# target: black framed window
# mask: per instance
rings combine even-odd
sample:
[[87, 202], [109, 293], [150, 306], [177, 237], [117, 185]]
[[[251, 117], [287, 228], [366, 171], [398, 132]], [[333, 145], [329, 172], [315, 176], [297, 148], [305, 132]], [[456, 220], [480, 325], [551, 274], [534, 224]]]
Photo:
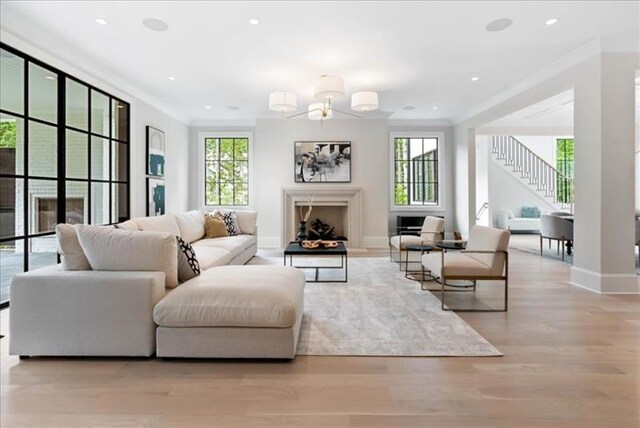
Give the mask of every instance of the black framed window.
[[205, 205], [218, 206], [249, 206], [249, 137], [234, 137], [224, 138], [208, 137], [204, 139], [205, 178]]
[[420, 138], [412, 137], [393, 138], [394, 166], [394, 206], [405, 206], [438, 205], [439, 199], [438, 145], [440, 140], [436, 137]]
[[109, 224], [129, 219], [129, 105], [122, 100], [0, 42], [0, 302], [8, 301], [11, 278], [17, 273], [44, 266], [57, 263], [57, 241], [55, 235], [55, 225], [59, 223], [88, 224]]

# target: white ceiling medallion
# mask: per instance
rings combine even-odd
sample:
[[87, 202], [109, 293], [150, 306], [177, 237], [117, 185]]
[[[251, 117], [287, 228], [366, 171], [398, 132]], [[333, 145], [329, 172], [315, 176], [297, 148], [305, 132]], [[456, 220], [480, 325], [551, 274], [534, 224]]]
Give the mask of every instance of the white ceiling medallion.
[[[332, 100], [345, 96], [344, 81], [342, 77], [326, 75], [321, 75], [315, 83], [313, 92], [315, 98], [322, 102], [309, 104], [307, 111], [287, 116], [286, 117], [285, 113], [297, 110], [297, 99], [295, 93], [282, 91], [270, 93], [269, 100], [269, 110], [281, 112], [286, 119], [302, 116], [306, 114], [310, 120], [324, 121], [331, 118], [335, 112], [358, 118], [364, 117], [353, 113], [337, 109], [332, 106]], [[365, 91], [352, 94], [351, 101], [351, 109], [355, 111], [362, 112], [377, 110], [379, 106], [378, 97], [378, 93], [371, 91]]]

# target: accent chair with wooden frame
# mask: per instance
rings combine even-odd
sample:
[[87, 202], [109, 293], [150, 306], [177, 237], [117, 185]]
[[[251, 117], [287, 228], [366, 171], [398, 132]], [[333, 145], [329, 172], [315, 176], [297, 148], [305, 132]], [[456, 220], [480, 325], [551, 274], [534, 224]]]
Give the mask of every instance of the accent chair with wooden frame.
[[469, 292], [475, 292], [475, 285], [477, 281], [492, 280], [504, 280], [504, 309], [466, 309], [457, 311], [498, 312], [504, 312], [508, 310], [508, 248], [510, 237], [510, 231], [476, 225], [472, 227], [465, 251], [448, 252], [444, 251], [440, 254], [427, 254], [422, 257], [422, 265], [424, 269], [429, 271], [434, 278], [438, 278], [441, 285], [442, 299], [442, 310], [458, 310], [446, 307], [445, 299], [447, 288], [447, 281], [460, 280], [473, 281], [473, 287]]
[[[390, 261], [394, 261], [394, 252], [398, 255], [398, 260], [400, 267], [402, 271], [402, 253], [406, 251], [406, 245], [419, 245], [432, 244], [435, 242], [443, 240], [444, 236], [445, 219], [433, 216], [427, 216], [424, 221], [422, 226], [414, 226], [404, 227], [396, 229], [396, 235], [389, 238], [389, 249]], [[405, 270], [409, 262], [407, 252], [405, 262]], [[414, 261], [419, 264], [419, 259]]]

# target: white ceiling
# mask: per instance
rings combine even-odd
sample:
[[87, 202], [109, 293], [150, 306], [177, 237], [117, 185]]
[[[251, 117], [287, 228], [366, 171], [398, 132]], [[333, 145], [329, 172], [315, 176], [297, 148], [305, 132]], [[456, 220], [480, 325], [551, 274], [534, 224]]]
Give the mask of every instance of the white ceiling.
[[562, 127], [573, 127], [573, 90], [569, 90], [549, 98], [520, 110], [516, 111], [493, 122], [486, 124], [485, 127], [508, 128], [514, 127], [531, 128], [543, 127], [547, 128]]
[[[212, 119], [245, 119], [279, 117], [267, 109], [269, 91], [288, 90], [298, 93], [300, 108], [311, 102], [311, 83], [321, 74], [338, 74], [345, 78], [347, 92], [372, 89], [380, 93], [381, 110], [368, 115], [398, 119], [455, 119], [474, 106], [499, 93], [594, 38], [602, 37], [612, 49], [629, 50], [637, 49], [638, 2], [591, 1], [577, 2], [562, 1], [520, 2], [494, 1], [458, 2], [232, 2], [150, 1], [111, 2], [1, 1], [1, 27], [64, 60], [83, 58], [83, 64], [71, 63], [114, 85], [123, 80], [158, 102], [163, 108], [191, 122]], [[171, 28], [166, 32], [153, 32], [140, 23], [148, 17], [165, 20]], [[513, 26], [501, 32], [486, 32], [485, 25], [498, 18], [512, 18]], [[96, 25], [97, 16], [109, 20], [109, 26]], [[249, 25], [248, 20], [255, 17], [261, 20], [260, 26]], [[553, 27], [544, 24], [548, 18], [560, 19]], [[407, 105], [417, 106], [413, 111], [402, 110]], [[471, 82], [470, 77], [479, 75], [480, 81]], [[227, 106], [241, 107], [236, 112]]]

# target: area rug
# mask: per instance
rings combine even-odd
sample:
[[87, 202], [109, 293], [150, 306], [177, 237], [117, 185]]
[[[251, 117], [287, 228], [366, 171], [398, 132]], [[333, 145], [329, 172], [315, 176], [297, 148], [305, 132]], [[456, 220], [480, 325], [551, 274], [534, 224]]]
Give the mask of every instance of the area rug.
[[[452, 311], [442, 311], [440, 300], [430, 292], [421, 290], [418, 282], [407, 279], [398, 270], [397, 265], [386, 258], [350, 258], [349, 263], [349, 283], [307, 283], [305, 290], [305, 311], [296, 355], [369, 356], [501, 356], [500, 352]], [[256, 256], [249, 264], [282, 264], [282, 258], [268, 258]], [[304, 259], [305, 266], [314, 261]], [[322, 271], [320, 275], [325, 275], [330, 271]], [[307, 271], [308, 279], [312, 273]]]

